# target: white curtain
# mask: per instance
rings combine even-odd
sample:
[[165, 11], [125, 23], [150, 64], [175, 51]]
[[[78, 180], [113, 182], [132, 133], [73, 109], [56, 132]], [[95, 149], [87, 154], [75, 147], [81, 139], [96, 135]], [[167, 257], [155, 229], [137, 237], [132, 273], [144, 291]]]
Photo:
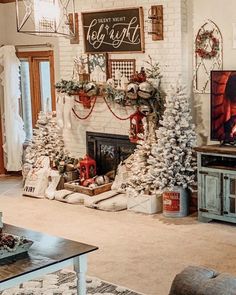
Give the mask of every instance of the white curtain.
[[3, 71], [0, 76], [0, 79], [3, 86], [4, 92], [4, 96], [3, 125], [3, 134], [4, 132], [3, 141], [3, 147], [5, 155], [5, 167], [7, 171], [17, 171], [21, 170], [22, 163], [23, 145], [25, 139], [25, 135], [23, 121], [19, 114], [20, 81], [19, 70], [20, 62], [15, 53], [15, 47], [7, 45], [0, 48], [0, 65], [3, 66]]

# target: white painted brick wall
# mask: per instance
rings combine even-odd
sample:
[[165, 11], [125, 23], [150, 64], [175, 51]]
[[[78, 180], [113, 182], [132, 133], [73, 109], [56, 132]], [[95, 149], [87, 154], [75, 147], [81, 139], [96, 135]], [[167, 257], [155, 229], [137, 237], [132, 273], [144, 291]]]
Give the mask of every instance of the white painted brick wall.
[[[144, 13], [145, 53], [129, 54], [110, 54], [110, 58], [135, 58], [137, 70], [140, 70], [141, 66], [145, 66], [145, 60], [148, 60], [149, 53], [155, 61], [159, 62], [163, 76], [162, 85], [166, 92], [169, 88], [170, 84], [175, 83], [184, 70], [183, 64], [185, 57], [185, 52], [183, 49], [186, 44], [182, 37], [184, 32], [186, 32], [187, 12], [187, 8], [186, 0], [160, 0], [157, 5], [163, 5], [164, 17], [164, 41], [152, 41], [151, 35], [147, 34], [148, 26], [147, 20], [148, 12], [152, 5], [156, 5], [158, 3], [154, 0], [131, 0], [127, 1], [93, 0], [81, 1], [76, 9], [79, 13], [88, 11], [101, 10], [106, 8], [143, 7]], [[92, 114], [90, 118], [84, 121], [77, 119], [72, 114], [72, 130], [64, 130], [64, 138], [67, 149], [78, 156], [83, 156], [86, 151], [86, 131], [92, 131], [116, 134], [128, 134], [129, 126], [129, 121], [121, 121], [115, 118], [110, 112], [101, 97], [99, 98]], [[59, 39], [59, 54], [60, 72], [61, 78], [71, 79], [73, 70], [73, 59], [78, 55], [83, 54], [83, 40], [82, 25], [80, 21], [79, 28], [80, 44], [71, 45], [68, 40], [63, 38]], [[132, 112], [129, 110], [126, 111], [117, 105], [112, 108], [119, 115], [123, 117]], [[81, 109], [78, 112], [81, 116], [89, 111]]]
[[182, 77], [183, 81], [187, 84], [188, 80], [188, 47], [188, 40], [189, 42], [188, 35], [188, 25], [187, 21], [188, 17], [187, 12], [187, 0], [181, 0], [181, 36], [182, 54]]

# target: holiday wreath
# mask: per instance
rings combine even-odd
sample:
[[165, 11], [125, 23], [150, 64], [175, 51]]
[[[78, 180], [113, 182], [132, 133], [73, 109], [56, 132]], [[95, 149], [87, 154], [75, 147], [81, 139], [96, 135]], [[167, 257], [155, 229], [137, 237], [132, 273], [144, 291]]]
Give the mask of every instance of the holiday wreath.
[[[213, 35], [213, 31], [209, 31], [207, 30], [203, 32], [198, 34], [196, 40], [196, 48], [195, 52], [202, 58], [206, 59], [210, 59], [216, 56], [219, 50], [219, 40]], [[208, 49], [209, 46], [210, 48], [210, 50], [206, 50]]]

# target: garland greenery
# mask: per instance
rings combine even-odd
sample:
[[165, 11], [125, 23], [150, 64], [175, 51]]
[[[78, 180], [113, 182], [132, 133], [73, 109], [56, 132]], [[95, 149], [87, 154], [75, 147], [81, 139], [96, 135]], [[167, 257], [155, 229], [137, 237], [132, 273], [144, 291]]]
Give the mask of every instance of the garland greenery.
[[154, 94], [148, 99], [144, 99], [137, 94], [137, 99], [131, 99], [127, 96], [127, 92], [124, 90], [115, 88], [109, 84], [104, 84], [103, 86], [99, 85], [94, 82], [85, 82], [69, 80], [69, 81], [63, 79], [55, 84], [55, 87], [59, 93], [65, 93], [69, 95], [79, 95], [80, 90], [86, 89], [86, 87], [90, 83], [94, 85], [94, 87], [99, 89], [99, 95], [104, 96], [109, 102], [116, 103], [123, 107], [128, 106], [134, 106], [138, 107], [147, 106], [151, 112], [154, 111], [159, 114], [161, 113], [164, 108], [164, 99], [165, 95], [163, 91], [162, 91], [160, 87], [156, 88]]
[[[106, 83], [102, 86], [94, 82], [82, 81], [69, 80], [69, 81], [63, 79], [56, 83], [55, 87], [58, 93], [65, 93], [69, 95], [79, 95], [83, 91], [84, 95], [89, 91], [88, 93], [90, 97], [98, 95], [103, 96], [106, 101], [118, 104], [123, 107], [128, 106], [132, 106], [139, 107], [141, 111], [143, 110], [146, 112], [152, 112], [156, 113], [158, 120], [162, 116], [164, 109], [165, 98], [165, 94], [162, 90], [160, 85], [162, 76], [160, 70], [159, 63], [153, 61], [149, 54], [149, 60], [146, 62], [148, 66], [144, 72], [145, 78], [143, 81], [144, 83], [147, 77], [148, 83], [152, 85], [153, 92], [152, 90], [149, 98], [141, 97], [137, 88], [143, 83], [139, 82], [134, 79], [131, 82], [135, 92], [135, 98], [132, 97], [132, 95], [128, 95], [128, 91], [121, 89], [115, 88], [112, 84]], [[91, 91], [92, 88], [97, 90]]]
[[69, 95], [72, 95], [79, 94], [79, 91], [83, 89], [83, 87], [84, 83], [80, 82], [79, 82], [72, 80], [66, 81], [68, 80], [61, 79], [60, 81], [55, 84], [55, 89], [56, 87], [57, 92], [61, 93], [65, 93]]
[[123, 107], [128, 106], [134, 106], [138, 107], [147, 106], [150, 111], [153, 112], [153, 111], [157, 113], [157, 117], [159, 118], [162, 114], [164, 110], [165, 96], [164, 92], [160, 89], [156, 89], [156, 90], [153, 96], [148, 99], [144, 99], [138, 96], [137, 95], [137, 99], [129, 99], [126, 94], [126, 91], [113, 88], [111, 85], [106, 85], [103, 89], [104, 96], [105, 96], [108, 101], [117, 103]]

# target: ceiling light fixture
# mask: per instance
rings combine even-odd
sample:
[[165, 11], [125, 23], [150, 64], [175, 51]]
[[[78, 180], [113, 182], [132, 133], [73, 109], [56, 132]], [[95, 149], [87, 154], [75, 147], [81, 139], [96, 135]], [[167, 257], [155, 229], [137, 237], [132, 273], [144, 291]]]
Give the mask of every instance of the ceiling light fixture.
[[75, 11], [74, 0], [16, 0], [16, 9], [17, 31], [19, 32], [36, 35], [49, 37], [58, 36], [62, 36], [71, 38], [75, 37]]

